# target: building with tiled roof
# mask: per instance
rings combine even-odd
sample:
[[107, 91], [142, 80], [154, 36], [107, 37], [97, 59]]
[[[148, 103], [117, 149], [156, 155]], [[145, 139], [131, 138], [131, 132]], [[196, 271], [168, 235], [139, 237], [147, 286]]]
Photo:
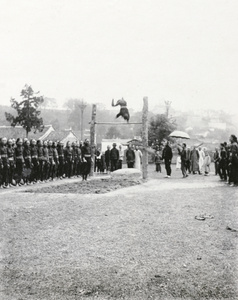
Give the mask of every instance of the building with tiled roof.
[[[35, 134], [33, 131], [29, 132], [28, 137], [28, 139], [44, 140], [61, 141], [65, 144], [69, 141], [72, 143], [80, 140], [79, 136], [78, 136], [70, 129], [68, 129], [60, 131], [55, 131], [55, 130], [52, 125], [45, 125], [42, 130], [43, 131], [37, 131]], [[5, 137], [8, 139], [13, 138], [15, 139], [20, 138], [24, 138], [26, 137], [26, 133], [25, 129], [21, 126], [14, 126], [16, 127], [8, 126], [0, 126], [0, 138]]]
[[[9, 139], [9, 138], [13, 138], [15, 139], [20, 138], [24, 138], [26, 137], [26, 133], [25, 129], [21, 126], [14, 126], [16, 127], [8, 126], [0, 126], [0, 138], [5, 137]], [[42, 140], [46, 138], [54, 129], [52, 126], [53, 125], [45, 125], [42, 129], [42, 131], [37, 131], [35, 134], [34, 131], [29, 132], [28, 137], [30, 139], [36, 139], [36, 140], [40, 139]]]
[[72, 130], [65, 130], [61, 131], [52, 131], [45, 139], [45, 140], [60, 141], [62, 141], [66, 146], [66, 144], [68, 141], [72, 143], [73, 142], [79, 141], [79, 139]]

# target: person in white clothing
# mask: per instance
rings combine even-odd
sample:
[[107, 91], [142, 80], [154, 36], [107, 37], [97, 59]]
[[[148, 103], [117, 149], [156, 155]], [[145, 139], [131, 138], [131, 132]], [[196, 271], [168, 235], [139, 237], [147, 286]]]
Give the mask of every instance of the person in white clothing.
[[135, 163], [134, 168], [139, 169], [137, 170], [141, 170], [142, 158], [142, 152], [140, 151], [138, 146], [136, 144], [134, 152], [135, 154]]
[[182, 156], [178, 155], [176, 161], [176, 169], [178, 170], [179, 169], [180, 171], [181, 167], [181, 157]]
[[205, 156], [204, 149], [203, 150], [200, 146], [198, 150], [199, 154], [199, 174], [202, 174], [203, 172], [204, 164], [204, 160]]
[[209, 175], [210, 171], [211, 158], [207, 150], [208, 149], [204, 149], [205, 158], [204, 159], [204, 175], [207, 176]]
[[122, 164], [124, 156], [124, 150], [123, 152], [122, 147], [123, 146], [119, 145], [119, 158], [118, 165], [118, 169], [122, 169]]

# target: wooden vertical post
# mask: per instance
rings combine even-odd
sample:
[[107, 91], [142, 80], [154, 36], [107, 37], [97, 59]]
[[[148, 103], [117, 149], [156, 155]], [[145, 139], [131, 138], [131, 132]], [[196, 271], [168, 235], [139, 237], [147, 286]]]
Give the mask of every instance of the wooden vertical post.
[[95, 137], [95, 133], [96, 115], [96, 104], [93, 104], [92, 107], [92, 116], [90, 126], [90, 137], [91, 155], [91, 168], [90, 175], [93, 176], [94, 172], [95, 154], [96, 144]]
[[143, 103], [142, 122], [142, 142], [143, 148], [142, 167], [142, 173], [143, 179], [147, 179], [148, 175], [148, 169], [147, 171], [148, 163], [148, 154], [147, 150], [148, 144], [148, 99], [149, 98], [145, 97], [143, 99]]

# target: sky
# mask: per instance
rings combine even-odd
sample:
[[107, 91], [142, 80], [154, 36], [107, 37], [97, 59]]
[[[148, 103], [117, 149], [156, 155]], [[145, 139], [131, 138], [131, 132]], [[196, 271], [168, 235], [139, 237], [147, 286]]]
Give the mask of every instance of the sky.
[[0, 104], [10, 104], [10, 97], [18, 98], [22, 87], [26, 84], [32, 85], [33, 89], [48, 97], [56, 99], [60, 107], [67, 98], [82, 98], [89, 103], [103, 103], [106, 107], [110, 106], [112, 98], [116, 100], [123, 97], [134, 110], [141, 110], [144, 96], [149, 98], [149, 109], [165, 101], [172, 101], [173, 108], [183, 110], [214, 109], [230, 111], [238, 111], [238, 0], [232, 0], [114, 0], [10, 0], [0, 0]]

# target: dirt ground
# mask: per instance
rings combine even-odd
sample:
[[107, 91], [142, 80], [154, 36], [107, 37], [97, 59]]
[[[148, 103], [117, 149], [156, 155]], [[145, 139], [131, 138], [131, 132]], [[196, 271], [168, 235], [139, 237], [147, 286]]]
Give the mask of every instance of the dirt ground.
[[71, 180], [67, 179], [62, 181], [58, 181], [52, 185], [52, 184], [45, 185], [38, 186], [40, 185], [33, 186], [30, 188], [24, 189], [25, 192], [38, 193], [61, 193], [68, 194], [66, 193], [89, 194], [102, 194], [119, 189], [136, 185], [141, 184], [142, 180], [130, 178], [131, 179], [121, 178], [111, 178], [107, 175], [103, 175], [99, 176], [87, 181], [81, 181], [79, 178]]
[[[81, 194], [70, 192], [65, 193], [27, 192], [28, 188], [18, 188], [0, 192], [0, 270], [1, 274], [0, 291], [0, 300], [64, 300], [87, 299], [223, 299], [238, 299], [238, 289], [237, 285], [238, 269], [238, 188], [228, 187], [214, 175], [207, 176], [192, 175], [185, 179], [181, 179], [181, 171], [173, 169], [173, 176], [169, 179], [164, 178], [165, 173], [160, 174], [154, 173], [154, 166], [150, 166], [149, 179], [146, 183], [119, 189], [105, 193]], [[53, 185], [58, 186], [58, 182], [42, 185], [42, 190]], [[196, 219], [195, 216], [203, 216], [205, 220]], [[76, 180], [72, 179], [70, 185], [74, 185]]]

